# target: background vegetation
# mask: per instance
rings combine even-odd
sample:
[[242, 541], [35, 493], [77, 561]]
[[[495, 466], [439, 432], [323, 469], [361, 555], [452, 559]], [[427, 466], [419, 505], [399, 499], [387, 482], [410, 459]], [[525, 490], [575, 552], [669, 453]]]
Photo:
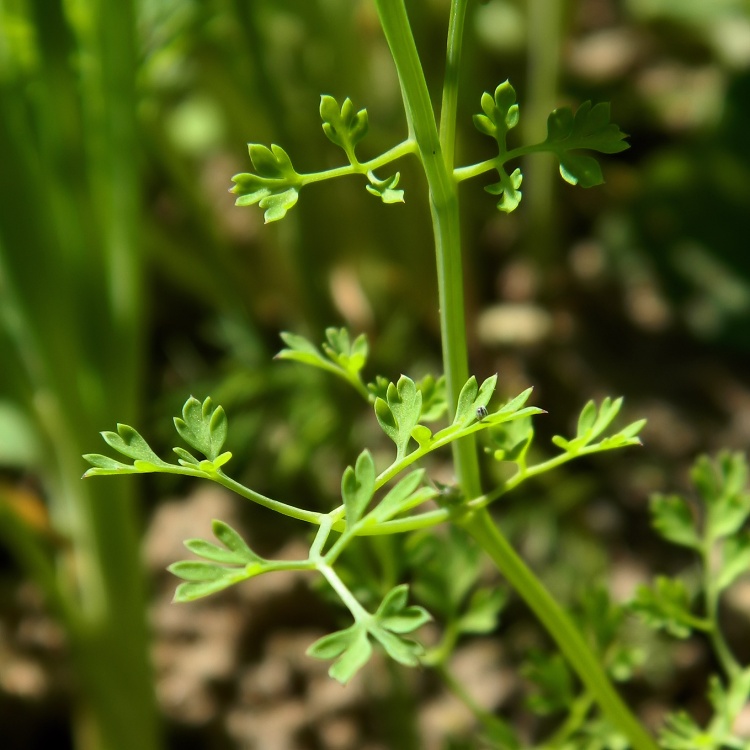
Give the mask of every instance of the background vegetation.
[[[465, 714], [441, 711], [442, 689], [428, 673], [409, 673], [412, 698], [399, 693], [402, 678], [382, 671], [327, 699], [319, 666], [307, 662], [299, 630], [319, 628], [334, 616], [295, 579], [271, 591], [257, 581], [213, 604], [169, 606], [175, 582], [161, 573], [185, 536], [201, 536], [211, 516], [237, 517], [261, 553], [295, 543], [279, 520], [179, 481], [81, 483], [82, 453], [99, 449], [96, 433], [120, 420], [141, 426], [154, 446], [171, 446], [170, 419], [189, 394], [213, 397], [230, 414], [230, 448], [246, 484], [325, 509], [364, 436], [377, 431], [356, 398], [318, 374], [273, 361], [282, 329], [320, 339], [327, 325], [346, 325], [371, 336], [374, 370], [392, 377], [440, 369], [433, 258], [424, 187], [405, 165], [406, 205], [387, 206], [342, 181], [311, 188], [282, 224], [263, 227], [261, 211], [234, 208], [229, 177], [250, 167], [244, 142], [281, 143], [301, 170], [333, 166], [338, 154], [319, 129], [318, 102], [322, 92], [369, 108], [373, 154], [399, 141], [406, 132], [397, 81], [369, 0], [1, 0], [0, 22], [0, 731], [11, 747], [159, 747], [156, 713], [165, 722], [169, 747], [251, 747], [255, 731], [263, 748], [459, 747], [473, 726]], [[487, 0], [469, 7], [458, 161], [484, 158], [471, 121], [482, 93], [509, 77], [520, 96], [524, 125], [537, 133], [551, 108], [588, 99], [613, 101], [613, 120], [631, 135], [631, 150], [605, 161], [605, 187], [579, 192], [560, 182], [544, 159], [527, 164], [524, 202], [513, 216], [500, 215], [477, 184], [462, 188], [473, 363], [478, 378], [499, 371], [503, 394], [533, 386], [550, 435], [565, 430], [586, 399], [622, 392], [629, 417], [648, 416], [644, 450], [578, 467], [506, 507], [505, 520], [525, 555], [564, 597], [597, 573], [617, 595], [681, 562], [648, 531], [647, 495], [686, 485], [686, 467], [700, 450], [746, 448], [750, 434], [750, 255], [746, 249], [750, 208], [750, 8], [745, 0]], [[535, 641], [521, 608], [495, 636], [465, 645], [467, 678], [493, 709], [524, 717], [518, 682], [507, 673]], [[689, 645], [645, 674], [640, 710], [656, 719], [666, 706], [705, 710], [701, 676], [709, 666], [700, 647]], [[416, 0], [408, 4], [429, 83], [441, 80], [447, 0]], [[747, 630], [750, 607], [741, 585], [730, 605], [739, 633]], [[139, 540], [145, 537], [148, 581], [138, 574]]]

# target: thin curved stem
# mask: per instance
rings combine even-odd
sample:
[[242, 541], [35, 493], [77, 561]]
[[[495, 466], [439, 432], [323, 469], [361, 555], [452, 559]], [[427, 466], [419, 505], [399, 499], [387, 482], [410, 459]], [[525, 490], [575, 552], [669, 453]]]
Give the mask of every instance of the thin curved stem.
[[723, 636], [718, 619], [718, 615], [720, 591], [716, 585], [716, 576], [711, 566], [712, 548], [712, 541], [708, 538], [704, 543], [700, 551], [702, 559], [704, 592], [706, 611], [706, 619], [709, 626], [706, 632], [712, 647], [727, 677], [731, 679], [736, 678], [742, 669], [737, 661]]
[[417, 154], [417, 146], [414, 140], [406, 139], [382, 154], [365, 162], [356, 161], [347, 165], [318, 172], [300, 174], [301, 186], [330, 179], [351, 175], [363, 175], [408, 155]]
[[[267, 497], [248, 488], [220, 471], [219, 471], [211, 478], [218, 483], [238, 494], [262, 506], [286, 516], [317, 525], [322, 525], [323, 521], [327, 514], [301, 509]], [[202, 472], [201, 476], [206, 477]]]

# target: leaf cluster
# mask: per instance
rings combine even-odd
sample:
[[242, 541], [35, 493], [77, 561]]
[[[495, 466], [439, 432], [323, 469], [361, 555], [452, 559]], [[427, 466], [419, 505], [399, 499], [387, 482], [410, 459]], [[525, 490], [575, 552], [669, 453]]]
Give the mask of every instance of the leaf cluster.
[[[515, 90], [507, 80], [495, 89], [494, 96], [486, 91], [481, 98], [482, 113], [473, 116], [475, 127], [482, 133], [494, 139], [498, 147], [498, 157], [492, 162], [499, 175], [500, 181], [484, 188], [487, 192], [500, 197], [497, 208], [507, 214], [517, 208], [522, 198], [521, 186], [523, 177], [519, 168], [509, 173], [504, 166], [507, 160], [523, 154], [544, 151], [552, 153], [557, 159], [561, 176], [566, 182], [586, 188], [601, 184], [604, 180], [601, 167], [595, 157], [581, 151], [593, 151], [606, 154], [616, 153], [628, 148], [624, 135], [616, 124], [610, 122], [610, 105], [606, 103], [593, 104], [587, 100], [574, 112], [568, 107], [553, 110], [547, 121], [547, 137], [543, 142], [509, 151], [507, 144], [507, 135], [519, 122], [520, 114]], [[470, 172], [472, 168], [461, 168]]]
[[742, 454], [722, 452], [714, 460], [704, 455], [695, 462], [690, 476], [696, 491], [691, 499], [676, 495], [655, 495], [651, 501], [652, 522], [655, 529], [665, 540], [690, 550], [695, 556], [700, 575], [691, 577], [699, 586], [691, 593], [683, 578], [657, 577], [654, 586], [640, 586], [631, 607], [648, 625], [678, 638], [686, 638], [696, 632], [705, 634], [723, 671], [723, 676], [714, 675], [710, 681], [708, 694], [714, 717], [702, 728], [685, 710], [670, 714], [663, 728], [660, 745], [668, 750], [747, 748], [746, 741], [736, 736], [733, 731], [737, 717], [750, 699], [750, 669], [740, 664], [725, 641], [719, 616], [719, 601], [722, 594], [744, 574], [750, 570], [750, 537], [745, 527], [750, 514], [750, 493], [747, 488], [748, 474], [747, 460]]
[[[495, 585], [482, 585], [484, 567], [481, 552], [458, 527], [450, 526], [444, 536], [429, 532], [421, 532], [410, 539], [406, 547], [405, 554], [413, 579], [412, 587], [415, 597], [440, 619], [445, 628], [443, 641], [432, 649], [425, 659], [432, 664], [442, 663], [450, 654], [459, 636], [489, 633], [497, 627], [499, 615], [507, 603], [508, 596], [506, 590]], [[445, 565], [446, 559], [450, 559], [451, 565]]]
[[[375, 172], [375, 168], [386, 165], [402, 154], [385, 155], [366, 163], [361, 163], [356, 154], [356, 147], [367, 134], [369, 127], [369, 119], [366, 109], [357, 110], [348, 97], [341, 104], [331, 95], [322, 95], [319, 108], [324, 133], [329, 140], [345, 152], [348, 162], [348, 166], [307, 174], [298, 173], [292, 165], [290, 157], [280, 145], [272, 144], [269, 148], [263, 144], [249, 143], [248, 149], [254, 172], [238, 173], [231, 178], [234, 184], [230, 191], [237, 196], [235, 206], [248, 206], [256, 204], [265, 209], [264, 218], [266, 223], [280, 220], [297, 204], [300, 190], [307, 184], [337, 177], [354, 174], [364, 175], [368, 182], [365, 189], [387, 204], [403, 202], [403, 190], [397, 189], [400, 178], [400, 172], [380, 180]], [[408, 146], [405, 152], [414, 150]]]
[[[471, 501], [489, 502], [492, 498], [466, 498], [449, 487], [427, 482], [425, 468], [406, 469], [429, 453], [476, 432], [494, 433], [496, 457], [519, 462], [518, 483], [526, 476], [553, 468], [553, 462], [528, 469], [520, 464], [533, 434], [529, 420], [543, 410], [526, 404], [531, 394], [530, 387], [496, 409], [490, 405], [498, 380], [494, 375], [480, 383], [472, 376], [462, 387], [449, 422], [436, 429], [427, 425], [443, 418], [448, 408], [444, 378], [426, 376], [417, 382], [403, 374], [395, 383], [379, 376], [369, 383], [362, 379], [370, 348], [364, 335], [353, 337], [346, 329], [329, 328], [321, 347], [294, 333], [281, 334], [286, 347], [276, 357], [323, 369], [350, 384], [372, 406], [377, 423], [395, 446], [395, 459], [379, 473], [371, 452], [365, 448], [341, 476], [341, 505], [327, 513], [310, 512], [263, 496], [233, 481], [221, 469], [232, 456], [223, 450], [228, 430], [225, 412], [208, 398], [201, 402], [191, 396], [174, 422], [177, 432], [191, 450], [176, 446], [177, 464], [162, 461], [135, 429], [119, 424], [117, 432], [102, 432], [105, 441], [118, 452], [134, 460], [130, 465], [96, 453], [85, 456], [92, 466], [84, 476], [155, 472], [176, 473], [213, 480], [264, 506], [319, 527], [305, 560], [267, 560], [254, 553], [235, 530], [216, 520], [212, 530], [218, 543], [192, 538], [185, 545], [201, 559], [179, 561], [169, 569], [183, 581], [176, 590], [175, 601], [185, 602], [206, 596], [260, 574], [277, 570], [308, 570], [320, 573], [353, 616], [353, 624], [316, 642], [310, 649], [311, 656], [334, 659], [330, 675], [345, 683], [368, 660], [376, 642], [397, 662], [414, 666], [422, 654], [422, 646], [407, 637], [431, 617], [425, 608], [407, 605], [407, 587], [393, 585], [373, 613], [365, 609], [335, 570], [336, 563], [357, 537], [428, 527], [466, 512]], [[445, 638], [428, 656], [433, 664], [446, 660], [460, 635], [492, 631], [507, 597], [502, 589], [480, 586], [481, 565], [478, 553], [456, 529], [443, 538], [425, 533], [408, 547], [408, 564], [418, 596], [445, 624]], [[619, 411], [621, 401], [605, 400], [599, 408], [589, 403], [583, 410], [575, 439], [555, 439], [565, 451], [562, 461], [594, 451], [639, 443], [636, 435], [642, 423], [634, 423], [612, 437], [600, 437]], [[441, 510], [424, 513], [414, 511], [433, 499]], [[444, 565], [447, 549], [454, 564]]]
[[416, 666], [423, 651], [421, 644], [405, 637], [432, 619], [425, 609], [419, 606], [407, 606], [408, 586], [403, 584], [394, 588], [387, 594], [374, 614], [359, 618], [349, 627], [324, 636], [310, 646], [307, 653], [315, 658], [335, 660], [328, 673], [331, 677], [342, 683], [348, 682], [361, 667], [368, 662], [372, 654], [372, 640], [378, 642], [390, 657], [399, 663], [409, 666]]
[[294, 170], [290, 158], [284, 149], [273, 143], [270, 148], [263, 145], [251, 143], [248, 147], [249, 155], [255, 171], [251, 173], [240, 173], [231, 178], [235, 184], [230, 191], [238, 196], [235, 202], [236, 206], [247, 206], [257, 204], [265, 210], [264, 217], [266, 223], [282, 219], [291, 208], [296, 205], [303, 182], [301, 175]]
[[325, 330], [326, 340], [320, 349], [303, 336], [283, 331], [280, 335], [287, 348], [282, 349], [277, 355], [275, 359], [295, 361], [326, 371], [349, 382], [356, 390], [366, 395], [367, 391], [361, 376], [361, 372], [367, 362], [369, 347], [366, 336], [362, 334], [352, 339], [347, 329], [330, 327]]
[[177, 587], [174, 597], [174, 602], [190, 602], [222, 590], [234, 584], [273, 569], [273, 564], [254, 553], [236, 531], [227, 524], [215, 519], [212, 523], [212, 531], [219, 545], [197, 538], [185, 540], [184, 544], [191, 552], [204, 559], [199, 561], [180, 561], [169, 566], [168, 570], [178, 577], [186, 581]]
[[[522, 668], [523, 675], [532, 683], [534, 690], [527, 703], [536, 715], [548, 717], [547, 722], [553, 726], [551, 717], [563, 717], [551, 734], [540, 746], [546, 750], [607, 750], [614, 747], [627, 750], [630, 746], [625, 738], [605, 717], [596, 714], [590, 693], [578, 683], [568, 664], [559, 653], [551, 653], [538, 649], [530, 652]], [[593, 651], [613, 679], [623, 681], [631, 678], [635, 668], [642, 658], [642, 652], [628, 639], [626, 629], [628, 610], [626, 606], [613, 602], [607, 590], [601, 586], [585, 588], [572, 613], [581, 631], [586, 637]]]
[[607, 154], [619, 153], [629, 147], [625, 140], [626, 134], [622, 133], [617, 125], [610, 122], [610, 103], [603, 102], [592, 106], [591, 101], [586, 101], [574, 112], [567, 107], [554, 110], [550, 115], [547, 122], [547, 137], [543, 145], [558, 157], [560, 173], [566, 182], [586, 188], [602, 184], [604, 181], [600, 165], [593, 156], [578, 153], [581, 149]]
[[[496, 139], [500, 156], [507, 154], [507, 133], [518, 124], [520, 115], [515, 90], [507, 80], [495, 89], [494, 96], [485, 91], [481, 98], [482, 114], [473, 115], [474, 126], [482, 133]], [[484, 188], [487, 192], [500, 197], [497, 208], [506, 213], [510, 213], [520, 204], [522, 197], [520, 189], [522, 178], [521, 169], [516, 169], [509, 175], [502, 164], [498, 164], [497, 169], [500, 181]]]
[[586, 403], [579, 416], [575, 437], [570, 440], [556, 434], [551, 441], [569, 455], [579, 455], [587, 452], [608, 450], [637, 445], [642, 445], [638, 435], [645, 425], [646, 419], [638, 420], [629, 424], [617, 432], [596, 442], [611, 424], [619, 413], [623, 403], [623, 398], [612, 400], [607, 396], [598, 407], [593, 400]]

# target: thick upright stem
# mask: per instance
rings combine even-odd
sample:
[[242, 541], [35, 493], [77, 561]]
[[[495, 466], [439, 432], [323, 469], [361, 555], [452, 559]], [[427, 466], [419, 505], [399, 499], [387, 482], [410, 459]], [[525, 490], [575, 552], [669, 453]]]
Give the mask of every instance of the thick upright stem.
[[653, 740], [616, 692], [598, 660], [593, 654], [569, 617], [518, 555], [495, 525], [487, 511], [483, 509], [469, 516], [462, 522], [462, 526], [482, 547], [492, 559], [511, 585], [524, 599], [557, 644], [560, 650], [611, 722], [627, 736], [635, 750], [659, 750]]
[[[416, 141], [428, 184], [435, 242], [444, 367], [447, 384], [448, 401], [453, 409], [461, 389], [468, 378], [468, 366], [463, 291], [463, 282], [457, 186], [445, 161], [426, 82], [404, 5], [404, 0], [376, 0], [380, 20], [396, 66], [411, 132]], [[475, 443], [471, 438], [454, 443], [453, 450], [457, 476], [464, 493], [470, 498], [481, 494], [478, 463]]]

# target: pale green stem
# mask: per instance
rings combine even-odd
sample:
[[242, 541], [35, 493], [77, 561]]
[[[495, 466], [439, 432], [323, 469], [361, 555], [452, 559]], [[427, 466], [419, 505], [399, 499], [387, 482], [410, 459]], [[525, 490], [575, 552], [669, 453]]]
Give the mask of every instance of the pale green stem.
[[325, 563], [319, 562], [316, 566], [319, 572], [323, 575], [339, 597], [351, 613], [357, 623], [362, 622], [372, 619], [372, 615], [368, 612], [362, 606], [331, 567]]
[[489, 171], [497, 169], [512, 160], [529, 154], [547, 152], [555, 153], [555, 148], [544, 142], [515, 148], [491, 158], [473, 165], [456, 168], [453, 173], [454, 180], [460, 182], [480, 175]]
[[359, 162], [355, 159], [353, 163], [319, 172], [300, 174], [301, 186], [330, 179], [351, 175], [362, 175], [386, 165], [405, 156], [417, 153], [417, 146], [413, 140], [407, 139], [380, 155], [366, 162]]
[[[448, 401], [452, 416], [461, 389], [468, 379], [467, 347], [457, 186], [445, 161], [427, 86], [403, 0], [376, 0], [379, 18], [397, 70], [410, 129], [416, 141], [428, 184], [436, 254], [443, 355]], [[481, 494], [479, 469], [475, 441], [468, 439], [453, 444], [453, 452], [458, 480], [466, 496], [471, 497]]]
[[[212, 478], [215, 481], [236, 493], [262, 506], [286, 516], [317, 525], [321, 525], [328, 516], [319, 512], [309, 511], [269, 498], [246, 487], [219, 470]], [[196, 475], [206, 477], [203, 473]]]
[[594, 702], [590, 692], [586, 691], [575, 699], [569, 709], [567, 718], [563, 723], [547, 741], [543, 743], [542, 750], [556, 750], [563, 746], [566, 741], [583, 725], [589, 713]]
[[700, 551], [702, 561], [704, 594], [706, 610], [706, 631], [714, 651], [726, 675], [731, 679], [736, 678], [742, 670], [741, 666], [736, 660], [723, 636], [719, 621], [719, 605], [720, 591], [716, 585], [717, 578], [711, 562], [713, 545], [713, 539], [706, 537]]
[[635, 750], [659, 750], [654, 741], [624, 703], [613, 687], [597, 658], [591, 651], [570, 618], [518, 555], [495, 525], [486, 510], [481, 510], [464, 518], [460, 523], [490, 556], [513, 588], [522, 595], [524, 599], [557, 644], [561, 652], [612, 723], [627, 736]]
[[454, 157], [458, 93], [463, 32], [468, 0], [453, 0], [451, 4], [449, 22], [447, 45], [445, 74], [441, 109], [439, 138], [446, 167], [449, 171], [453, 169]]

